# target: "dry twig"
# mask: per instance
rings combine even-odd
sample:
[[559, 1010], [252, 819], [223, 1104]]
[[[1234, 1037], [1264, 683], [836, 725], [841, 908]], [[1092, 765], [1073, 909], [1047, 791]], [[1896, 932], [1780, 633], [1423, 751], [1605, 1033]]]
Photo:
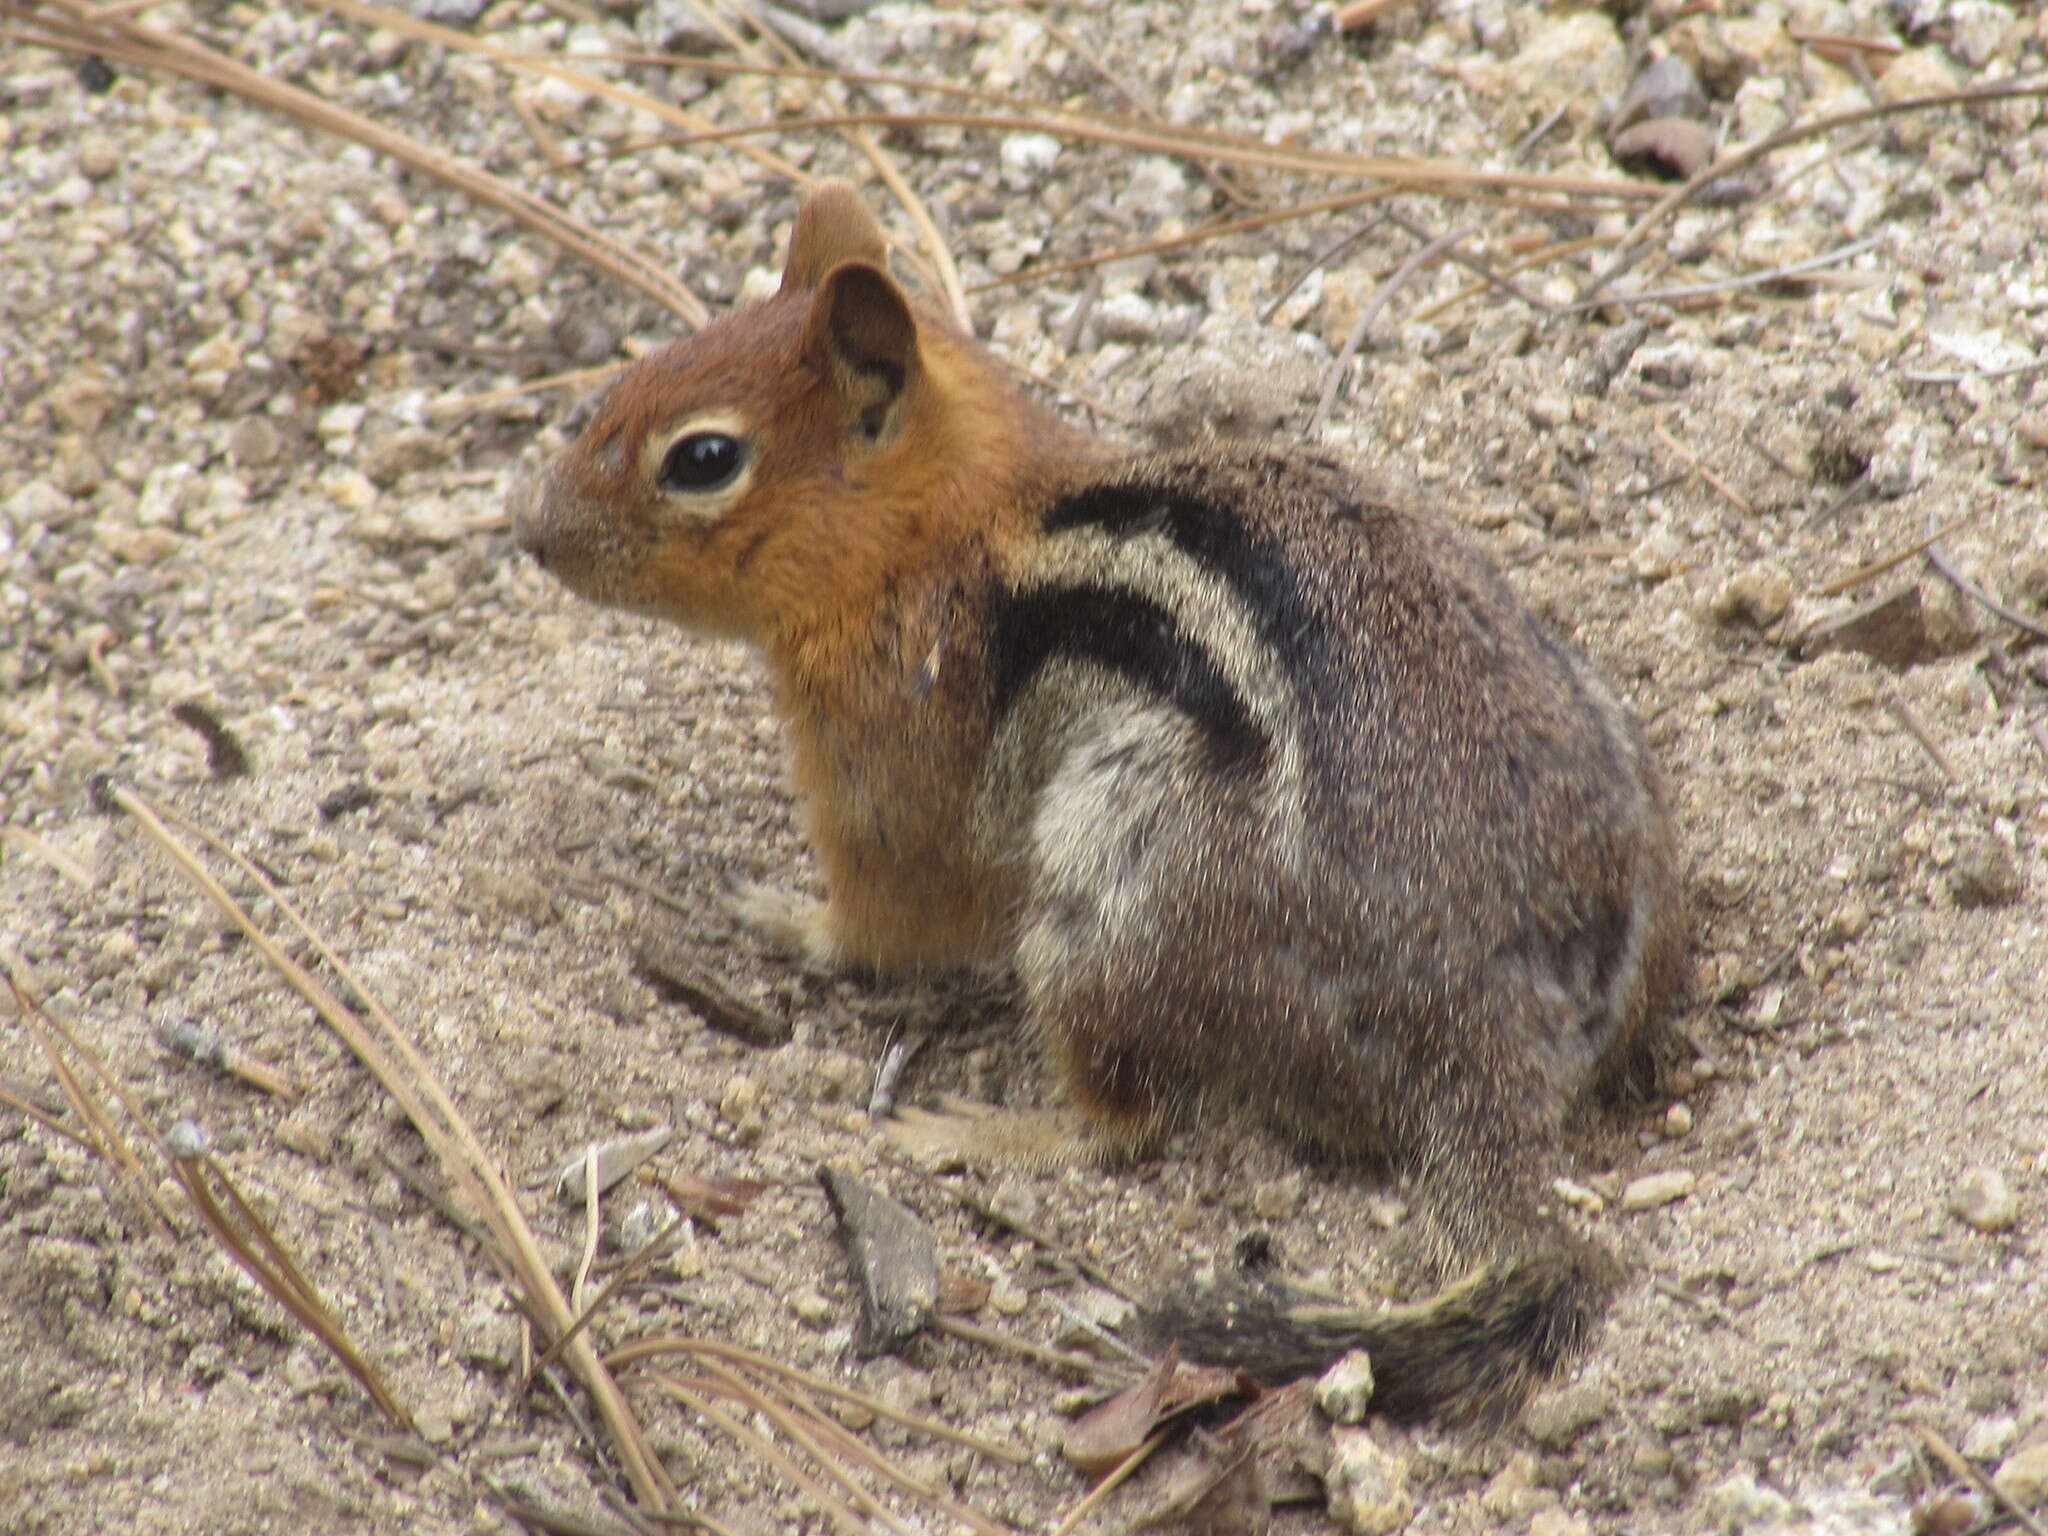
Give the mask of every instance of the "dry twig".
[[[468, 1122], [399, 1024], [259, 867], [209, 832], [202, 839], [236, 864], [365, 1005], [377, 1033], [277, 944], [171, 832], [154, 806], [134, 790], [109, 785], [104, 798], [129, 816], [242, 933], [260, 955], [308, 1002], [403, 1109], [441, 1163], [444, 1173], [485, 1221], [493, 1238], [492, 1251], [516, 1280], [530, 1317], [552, 1338], [567, 1330], [574, 1319], [515, 1197]], [[637, 1499], [656, 1509], [674, 1508], [678, 1491], [649, 1445], [646, 1433], [586, 1337], [578, 1337], [566, 1349], [567, 1363], [594, 1399]]]
[[1661, 423], [1652, 423], [1652, 432], [1667, 449], [1684, 462], [1708, 485], [1745, 516], [1754, 516], [1754, 507], [1687, 448]]
[[710, 318], [707, 308], [670, 274], [526, 190], [401, 132], [328, 101], [310, 91], [270, 77], [202, 44], [137, 23], [115, 6], [94, 6], [83, 0], [0, 0], [0, 14], [18, 23], [0, 33], [15, 40], [79, 55], [104, 57], [137, 70], [177, 74], [285, 114], [315, 129], [352, 139], [505, 214], [616, 279], [635, 288], [697, 327]]

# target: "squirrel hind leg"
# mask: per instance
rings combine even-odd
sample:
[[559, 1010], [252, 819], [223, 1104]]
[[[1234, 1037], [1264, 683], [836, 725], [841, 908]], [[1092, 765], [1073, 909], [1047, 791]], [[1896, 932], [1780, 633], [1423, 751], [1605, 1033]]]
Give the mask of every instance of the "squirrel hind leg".
[[1104, 1125], [1073, 1109], [1009, 1110], [948, 1096], [937, 1111], [903, 1106], [883, 1126], [885, 1136], [898, 1150], [925, 1164], [1021, 1167], [1044, 1170], [1076, 1165], [1121, 1162], [1143, 1154], [1156, 1140], [1149, 1127]]

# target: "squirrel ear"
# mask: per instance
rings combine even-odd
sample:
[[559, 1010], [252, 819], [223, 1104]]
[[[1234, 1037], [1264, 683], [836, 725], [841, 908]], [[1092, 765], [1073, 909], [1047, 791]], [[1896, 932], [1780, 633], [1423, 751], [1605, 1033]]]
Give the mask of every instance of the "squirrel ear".
[[785, 293], [816, 288], [833, 268], [847, 261], [861, 261], [886, 268], [886, 242], [880, 227], [852, 184], [839, 178], [822, 182], [804, 201], [795, 221], [781, 287]]
[[881, 268], [862, 261], [848, 261], [833, 268], [819, 284], [811, 305], [804, 333], [804, 354], [823, 367], [847, 408], [870, 440], [879, 441], [894, 428], [895, 408], [919, 366], [918, 324], [903, 291]]

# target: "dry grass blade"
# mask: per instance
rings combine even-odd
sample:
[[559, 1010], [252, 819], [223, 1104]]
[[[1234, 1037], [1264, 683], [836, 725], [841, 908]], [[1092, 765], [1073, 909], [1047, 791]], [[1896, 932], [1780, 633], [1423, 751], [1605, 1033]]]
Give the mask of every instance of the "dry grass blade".
[[945, 1313], [936, 1313], [929, 1320], [930, 1328], [970, 1342], [1012, 1353], [1053, 1370], [1090, 1379], [1122, 1381], [1127, 1373], [1089, 1356], [1063, 1351], [973, 1323]]
[[102, 1156], [100, 1147], [87, 1136], [74, 1130], [31, 1102], [7, 1089], [0, 1086], [0, 1104], [15, 1110], [60, 1137], [69, 1141], [94, 1156]]
[[608, 1302], [658, 1254], [688, 1218], [680, 1215], [674, 1217], [650, 1240], [626, 1259], [617, 1271], [585, 1306], [567, 1330], [557, 1337], [547, 1348], [522, 1374], [528, 1382], [557, 1360], [565, 1348], [587, 1328]]
[[[223, 1170], [195, 1146], [181, 1148], [176, 1141], [180, 1127], [173, 1127], [173, 1143], [168, 1149], [173, 1175], [207, 1229], [241, 1269], [315, 1337], [364, 1389], [381, 1412], [399, 1429], [411, 1431], [413, 1419], [366, 1358], [362, 1356], [320, 1296], [267, 1225], [240, 1194]], [[227, 1196], [233, 1215], [215, 1199], [209, 1182], [209, 1169]]]
[[[1654, 189], [1625, 179], [1479, 169], [1447, 162], [1279, 146], [1246, 136], [1176, 127], [1129, 125], [1079, 114], [1020, 115], [943, 112], [848, 112], [695, 130], [671, 143], [726, 142], [795, 131], [864, 127], [907, 129], [942, 127], [997, 133], [1030, 132], [1176, 157], [1197, 163], [1223, 163], [1330, 178], [1374, 179], [1457, 198], [1510, 189], [1593, 199], [1638, 201], [1654, 195]], [[323, 0], [337, 7], [356, 0]]]
[[618, 1370], [642, 1361], [674, 1355], [732, 1361], [800, 1384], [808, 1389], [854, 1405], [892, 1423], [960, 1445], [997, 1460], [1020, 1466], [1030, 1463], [1031, 1455], [1019, 1448], [962, 1431], [944, 1423], [898, 1410], [870, 1395], [825, 1379], [746, 1347], [698, 1337], [668, 1336], [638, 1341], [607, 1354], [606, 1363]]
[[137, 1124], [154, 1137], [154, 1128], [100, 1059], [40, 1003], [17, 964], [7, 961], [7, 982], [22, 1017], [46, 1056], [68, 1105], [86, 1131], [82, 1137], [72, 1132], [129, 1184], [143, 1211], [156, 1219], [165, 1235], [175, 1235], [170, 1210], [136, 1154], [93, 1092], [71, 1067], [59, 1045], [60, 1040], [91, 1065], [97, 1076], [111, 1088]]
[[2041, 1522], [2018, 1501], [2001, 1490], [1996, 1483], [1986, 1477], [1939, 1434], [1926, 1426], [1915, 1426], [1915, 1430], [1924, 1446], [1959, 1480], [1967, 1483], [1998, 1507], [2033, 1536], [2048, 1536]]
[[1574, 302], [1567, 311], [1660, 302], [1675, 302], [1760, 286], [1838, 265], [1876, 248], [1881, 238], [1872, 236], [1849, 243], [1817, 256], [1725, 279], [1639, 293], [1612, 295]]
[[[108, 785], [105, 798], [128, 814], [342, 1039], [406, 1113], [439, 1160], [447, 1177], [488, 1224], [498, 1257], [519, 1283], [530, 1316], [552, 1337], [567, 1331], [574, 1318], [511, 1190], [430, 1067], [394, 1019], [255, 864], [185, 817], [178, 822], [240, 868], [363, 1002], [383, 1038], [373, 1035], [363, 1020], [276, 943], [170, 831], [155, 808], [133, 790]], [[565, 1350], [565, 1361], [594, 1400], [637, 1499], [659, 1510], [673, 1507], [678, 1494], [626, 1400], [586, 1337], [578, 1337]]]
[[1978, 521], [1984, 514], [1981, 509], [1958, 516], [1924, 537], [1857, 567], [1817, 588], [1816, 594], [1823, 597], [1837, 596], [1891, 570], [1921, 554], [1943, 539]]
[[1932, 541], [1922, 553], [1929, 566], [1959, 591], [2004, 621], [2039, 640], [2048, 641], [2048, 629], [2004, 604], [1960, 571], [1946, 558], [1937, 541]]
[[[900, 1536], [915, 1536], [909, 1527], [876, 1497], [863, 1488], [838, 1459], [845, 1449], [845, 1442], [837, 1442], [829, 1450], [815, 1431], [817, 1420], [800, 1405], [778, 1397], [716, 1362], [700, 1360], [698, 1365], [707, 1372], [708, 1382], [770, 1423], [814, 1461], [824, 1474], [843, 1490], [849, 1502]], [[860, 1446], [854, 1460], [878, 1473], [890, 1464], [884, 1458]], [[921, 1495], [927, 1489], [902, 1473], [902, 1483]], [[1001, 1527], [983, 1527], [999, 1532]]]
[[1697, 455], [1683, 444], [1661, 423], [1652, 423], [1652, 432], [1666, 448], [1694, 471], [1702, 481], [1726, 500], [1738, 511], [1747, 516], [1754, 516], [1754, 507], [1701, 460]]
[[1633, 261], [1647, 235], [1695, 197], [1703, 188], [1738, 172], [1787, 146], [1872, 120], [1918, 112], [2048, 94], [2048, 81], [2034, 79], [1963, 91], [1911, 98], [1836, 114], [1794, 125], [1727, 155], [1658, 199], [1623, 236], [1607, 266], [1594, 276], [1574, 301], [1581, 305], [1602, 292], [1608, 283]]
[[0, 13], [22, 21], [29, 30], [11, 32], [16, 39], [72, 53], [101, 56], [140, 70], [178, 74], [286, 114], [313, 128], [354, 140], [509, 216], [616, 279], [634, 287], [696, 327], [709, 319], [707, 307], [669, 274], [532, 194], [401, 132], [339, 106], [305, 89], [271, 78], [205, 46], [131, 21], [118, 7], [95, 7], [78, 0], [3, 0]]
[[735, 1419], [711, 1400], [710, 1383], [690, 1380], [665, 1371], [652, 1373], [650, 1379], [659, 1388], [760, 1457], [817, 1504], [846, 1536], [873, 1536], [869, 1527], [848, 1505], [808, 1473], [770, 1439]]
[[1088, 269], [1131, 258], [1155, 255], [1323, 213], [1346, 210], [1394, 196], [1398, 188], [1378, 187], [1364, 191], [1306, 202], [1219, 222], [1176, 236], [1169, 236], [1068, 260], [1045, 264], [977, 285], [969, 291], [976, 294], [1000, 288], [1026, 285], [1075, 271]]
[[[572, 67], [558, 59], [509, 49], [458, 31], [360, 0], [311, 0], [314, 4], [364, 25], [488, 60], [510, 68], [548, 76], [586, 93], [644, 113], [690, 134], [713, 126], [708, 120], [646, 93]], [[769, 171], [799, 186], [813, 186], [816, 179], [791, 162], [761, 147], [742, 143], [735, 148]]]
[[[942, 1510], [982, 1536], [1008, 1536], [1008, 1529], [954, 1498], [938, 1482], [920, 1478], [867, 1445], [826, 1415], [806, 1391], [783, 1379], [772, 1390], [802, 1422], [807, 1433], [831, 1447], [834, 1452], [882, 1477], [901, 1491]], [[700, 1354], [695, 1363], [721, 1381], [735, 1375], [720, 1364]]]
[[1414, 252], [1383, 282], [1364, 306], [1331, 367], [1324, 390], [1304, 432], [1304, 437], [1312, 437], [1327, 419], [1351, 362], [1367, 336], [1373, 323], [1392, 297], [1424, 264], [1468, 236], [1470, 230], [1454, 230], [1436, 238]]
[[[924, 275], [944, 298], [948, 309], [962, 329], [972, 333], [971, 315], [956, 265], [945, 240], [925, 204], [878, 141], [863, 128], [843, 129], [847, 141], [866, 159], [916, 227], [926, 258]], [[800, 62], [796, 47], [783, 26], [777, 26], [774, 7], [753, 7], [752, 18], [760, 33], [789, 66]], [[695, 10], [743, 56], [758, 59], [760, 51], [721, 20], [705, 0], [689, 0]], [[837, 94], [837, 83], [820, 81], [806, 87], [812, 99], [842, 113], [847, 109], [844, 99]]]
[[1154, 1453], [1172, 1431], [1162, 1430], [1155, 1433], [1139, 1445], [1120, 1463], [1102, 1478], [1047, 1535], [1068, 1536]]

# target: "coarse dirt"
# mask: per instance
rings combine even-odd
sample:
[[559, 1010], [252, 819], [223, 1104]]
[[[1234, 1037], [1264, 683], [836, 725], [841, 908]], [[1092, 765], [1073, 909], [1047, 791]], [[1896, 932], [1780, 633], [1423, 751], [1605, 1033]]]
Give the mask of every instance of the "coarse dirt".
[[[409, 1030], [518, 1187], [558, 1273], [575, 1270], [584, 1222], [546, 1177], [591, 1142], [670, 1125], [654, 1167], [770, 1186], [614, 1298], [596, 1326], [606, 1346], [665, 1330], [729, 1337], [1033, 1454], [1020, 1468], [882, 1428], [876, 1441], [1018, 1530], [1048, 1530], [1086, 1487], [1058, 1455], [1076, 1384], [1021, 1356], [946, 1335], [864, 1362], [850, 1351], [857, 1299], [813, 1170], [827, 1160], [881, 1183], [932, 1223], [945, 1269], [990, 1282], [981, 1325], [1085, 1350], [1063, 1306], [1116, 1324], [1120, 1307], [1065, 1263], [1082, 1254], [1140, 1292], [1269, 1233], [1285, 1268], [1365, 1297], [1403, 1286], [1393, 1194], [1255, 1139], [1190, 1135], [1138, 1169], [933, 1177], [889, 1156], [865, 1109], [885, 1042], [938, 1021], [900, 1092], [1030, 1100], [1048, 1092], [998, 987], [885, 987], [793, 968], [733, 929], [721, 900], [730, 878], [810, 883], [764, 682], [745, 653], [576, 603], [518, 554], [503, 517], [509, 488], [574, 430], [578, 389], [487, 395], [674, 335], [676, 319], [456, 194], [230, 96], [6, 41], [0, 50], [0, 947], [159, 1126], [190, 1117], [420, 1423], [426, 1455], [405, 1454], [352, 1381], [186, 1219], [168, 1239], [91, 1152], [0, 1104], [0, 1530], [17, 1533], [512, 1530], [498, 1491], [621, 1530], [618, 1473], [552, 1394], [520, 1391], [520, 1318], [484, 1254], [435, 1207], [432, 1159], [381, 1090], [125, 817], [94, 808], [99, 774], [196, 818], [264, 864]], [[1378, 309], [1320, 435], [1422, 488], [1632, 700], [1670, 774], [1697, 926], [1691, 1089], [1580, 1152], [1566, 1191], [1638, 1273], [1591, 1357], [1501, 1436], [1375, 1429], [1422, 1531], [1896, 1530], [1951, 1474], [1915, 1448], [1925, 1426], [1993, 1474], [2048, 1438], [2048, 646], [1933, 570], [1915, 540], [2037, 632], [2047, 619], [2048, 345], [2048, 127], [2039, 98], [1870, 122], [1786, 149], [1677, 215], [1617, 291], [1681, 288], [1862, 248], [1803, 276], [1625, 307], [1567, 310], [1603, 253], [1554, 257], [1421, 319], [1473, 276], [1431, 261]], [[1096, 106], [1339, 148], [1618, 177], [1603, 127], [1648, 45], [1692, 63], [1726, 143], [1752, 142], [1793, 119], [2048, 70], [2048, 27], [2026, 6], [1942, 0], [1552, 10], [1488, 0], [1412, 6], [1356, 37], [1288, 44], [1305, 11], [1200, 3], [878, 8], [805, 37], [814, 57]], [[975, 294], [979, 333], [1128, 442], [1223, 428], [1299, 434], [1368, 301], [1435, 234], [1499, 268], [1551, 242], [1621, 231], [1631, 216], [1416, 196], [1312, 271], [1368, 209]], [[656, 125], [620, 105], [309, 7], [171, 4], [138, 13], [500, 172], [655, 257], [716, 310], [774, 278], [795, 193], [730, 143], [632, 150]], [[1330, 188], [1041, 136], [932, 127], [889, 137], [889, 155], [938, 214], [970, 286]], [[690, 1506], [746, 1533], [828, 1530], [820, 1508], [678, 1405], [634, 1395]], [[701, 46], [687, 9], [438, 3], [434, 13], [512, 50]], [[799, 84], [623, 64], [608, 73], [729, 125], [810, 110]], [[639, 961], [653, 943], [791, 1031], [766, 1048], [710, 1027]], [[159, 1028], [201, 1020], [306, 1087], [287, 1101], [165, 1050]], [[49, 1063], [11, 1001], [0, 1003], [0, 1087], [71, 1124]], [[667, 1219], [656, 1195], [630, 1182], [606, 1198], [600, 1260], [611, 1264]], [[817, 131], [768, 141], [811, 174], [867, 174], [843, 140]], [[1159, 1491], [1162, 1457], [1086, 1527], [1122, 1530]], [[1852, 70], [1787, 28], [1888, 40]], [[239, 742], [249, 771], [220, 777], [194, 720]], [[969, 1214], [959, 1193], [1010, 1212], [1055, 1249]], [[1327, 1528], [1313, 1501], [1275, 1514], [1278, 1530]], [[1642, 1208], [1623, 1189], [1657, 1174], [1673, 1199]]]

